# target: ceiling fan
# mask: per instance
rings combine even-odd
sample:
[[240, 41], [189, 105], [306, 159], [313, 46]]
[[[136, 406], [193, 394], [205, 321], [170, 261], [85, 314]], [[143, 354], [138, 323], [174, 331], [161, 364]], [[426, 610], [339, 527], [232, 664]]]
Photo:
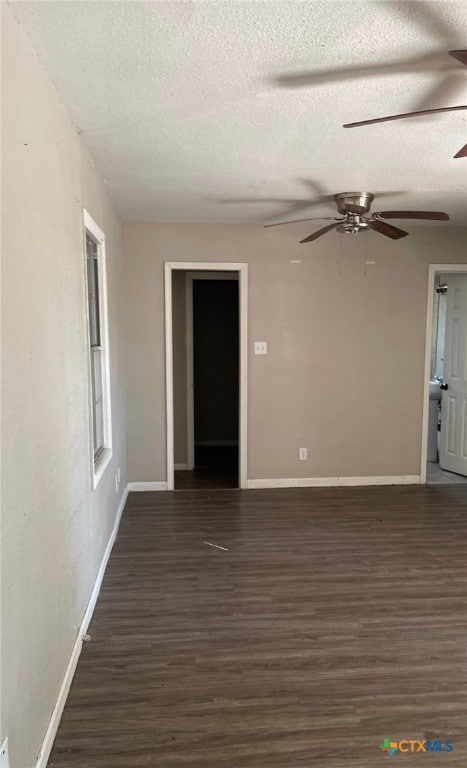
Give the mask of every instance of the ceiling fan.
[[[463, 110], [467, 110], [467, 105], [447, 107], [417, 111], [379, 118], [372, 119], [345, 124], [344, 128], [360, 127], [361, 126], [418, 116], [432, 114]], [[467, 50], [455, 50], [449, 51], [449, 55], [456, 59], [467, 67]], [[454, 158], [467, 157], [467, 143], [454, 155]]]
[[334, 216], [302, 219], [264, 225], [269, 227], [315, 220], [326, 220], [337, 222], [324, 226], [299, 242], [306, 243], [315, 240], [333, 229], [341, 233], [354, 234], [371, 229], [394, 240], [407, 236], [409, 233], [388, 223], [385, 219], [411, 219], [449, 221], [449, 215], [443, 212], [429, 211], [385, 211], [366, 216], [370, 209], [374, 197], [373, 193], [357, 192], [345, 192], [334, 195], [338, 211], [343, 217]]

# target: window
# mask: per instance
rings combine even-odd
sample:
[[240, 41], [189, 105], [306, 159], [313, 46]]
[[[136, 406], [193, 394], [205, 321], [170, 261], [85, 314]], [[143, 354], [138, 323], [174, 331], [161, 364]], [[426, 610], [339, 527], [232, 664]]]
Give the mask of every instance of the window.
[[86, 271], [88, 328], [90, 387], [90, 413], [92, 444], [93, 489], [96, 485], [110, 461], [112, 454], [111, 437], [110, 392], [108, 346], [105, 248], [105, 236], [88, 214], [84, 211]]

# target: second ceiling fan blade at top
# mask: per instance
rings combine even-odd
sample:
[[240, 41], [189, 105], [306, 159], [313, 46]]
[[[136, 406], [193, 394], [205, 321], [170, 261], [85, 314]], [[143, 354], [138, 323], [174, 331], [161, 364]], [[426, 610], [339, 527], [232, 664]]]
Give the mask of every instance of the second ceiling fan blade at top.
[[[456, 106], [403, 113], [395, 115], [349, 123], [342, 126], [345, 128], [349, 128], [358, 127], [408, 118], [419, 116], [464, 110], [467, 110], [467, 105], [462, 105], [460, 106]], [[452, 157], [456, 158], [467, 157], [467, 145], [465, 145]], [[460, 52], [451, 52], [451, 54], [458, 53], [467, 54], [464, 50]]]
[[450, 56], [451, 56], [466, 66], [467, 66], [467, 50], [452, 50], [448, 52]]
[[407, 118], [432, 114], [443, 113], [447, 112], [465, 110], [467, 109], [467, 105], [462, 105], [460, 106], [455, 106], [433, 109], [411, 112], [371, 119], [345, 124], [342, 126], [345, 128], [351, 128], [397, 120]]
[[454, 156], [454, 158], [456, 158], [467, 157], [467, 144], [465, 144]]

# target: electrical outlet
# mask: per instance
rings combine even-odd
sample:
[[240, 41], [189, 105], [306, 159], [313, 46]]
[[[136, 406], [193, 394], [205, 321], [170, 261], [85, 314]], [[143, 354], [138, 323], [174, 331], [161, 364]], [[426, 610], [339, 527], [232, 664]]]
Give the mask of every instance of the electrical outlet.
[[307, 448], [300, 448], [299, 451], [299, 459], [302, 460], [307, 460]]
[[267, 354], [267, 342], [263, 341], [262, 342], [256, 341], [258, 342], [254, 342], [254, 351], [255, 355], [263, 355]]
[[0, 768], [9, 768], [10, 764], [9, 764], [8, 741], [7, 737], [0, 748]]

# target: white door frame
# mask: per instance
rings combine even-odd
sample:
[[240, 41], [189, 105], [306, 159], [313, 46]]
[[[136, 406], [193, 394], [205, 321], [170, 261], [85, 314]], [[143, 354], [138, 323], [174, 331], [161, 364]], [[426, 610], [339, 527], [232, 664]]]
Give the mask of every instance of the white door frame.
[[[247, 313], [248, 267], [247, 263], [219, 262], [165, 262], [164, 267], [165, 291], [165, 353], [166, 375], [166, 441], [167, 463], [167, 480], [168, 490], [174, 490], [174, 414], [173, 391], [173, 340], [172, 317], [172, 271], [177, 270], [188, 272], [238, 272], [239, 288], [239, 319], [240, 323], [239, 334], [240, 365], [239, 372], [239, 482], [240, 488], [247, 488], [247, 366], [248, 358], [247, 335]], [[187, 422], [189, 426], [191, 415], [187, 414]], [[187, 406], [191, 407], [188, 399]]]
[[436, 275], [440, 273], [456, 273], [460, 274], [467, 273], [467, 264], [429, 264], [426, 330], [425, 351], [424, 387], [423, 404], [422, 429], [421, 462], [420, 483], [426, 483], [427, 461], [428, 426], [429, 406], [429, 383], [431, 367], [431, 362], [434, 298], [434, 288]]

